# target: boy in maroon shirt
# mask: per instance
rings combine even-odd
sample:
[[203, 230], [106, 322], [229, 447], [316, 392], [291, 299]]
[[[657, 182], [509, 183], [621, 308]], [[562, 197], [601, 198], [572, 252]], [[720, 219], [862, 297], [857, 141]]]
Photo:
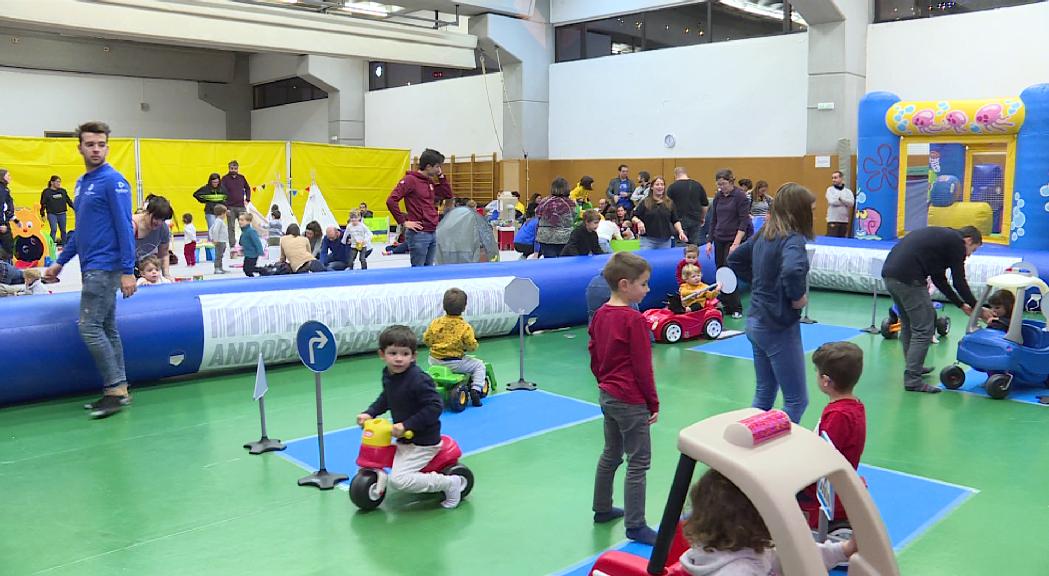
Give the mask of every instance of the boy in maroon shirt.
[[[649, 290], [650, 265], [642, 258], [628, 251], [613, 254], [602, 273], [612, 292], [609, 301], [597, 310], [589, 327], [591, 368], [600, 388], [600, 402], [604, 419], [604, 449], [597, 465], [593, 501], [594, 523], [610, 522], [625, 515], [626, 536], [630, 539], [651, 545], [655, 542], [656, 532], [648, 526], [645, 517], [645, 497], [646, 475], [651, 459], [650, 425], [657, 421], [659, 406], [652, 366], [650, 331], [640, 312], [632, 307], [643, 299]], [[625, 510], [613, 506], [613, 484], [615, 473], [626, 453], [627, 471], [625, 483]]]
[[[821, 345], [813, 355], [812, 360], [817, 369], [817, 374], [820, 390], [829, 397], [830, 401], [823, 411], [816, 430], [818, 434], [826, 433], [835, 447], [849, 462], [853, 467], [857, 469], [865, 445], [866, 421], [864, 404], [852, 393], [860, 377], [863, 367], [863, 352], [858, 346], [850, 342], [832, 342]], [[811, 527], [816, 529], [820, 512], [816, 494], [816, 488], [813, 484], [799, 495], [799, 502]], [[836, 498], [833, 523], [847, 523], [847, 517], [840, 500]]]
[[[436, 150], [427, 149], [420, 155], [417, 171], [409, 172], [399, 182], [387, 199], [386, 204], [392, 216], [404, 229], [412, 267], [433, 265], [436, 252], [436, 228], [439, 220], [436, 205], [454, 196], [451, 187], [441, 168], [445, 157]], [[399, 204], [403, 198], [406, 212], [401, 211]]]

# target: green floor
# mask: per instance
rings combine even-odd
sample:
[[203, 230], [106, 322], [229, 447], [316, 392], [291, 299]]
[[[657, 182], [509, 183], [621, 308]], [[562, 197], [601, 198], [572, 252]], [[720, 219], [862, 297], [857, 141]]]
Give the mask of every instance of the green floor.
[[[77, 398], [0, 410], [0, 574], [110, 575], [307, 574], [476, 574], [537, 575], [558, 571], [623, 540], [622, 524], [594, 527], [589, 516], [593, 469], [601, 446], [601, 421], [597, 420], [517, 442], [466, 458], [477, 479], [477, 488], [457, 511], [442, 511], [434, 500], [391, 496], [376, 513], [358, 514], [343, 491], [320, 492], [295, 485], [304, 472], [276, 455], [248, 456], [241, 444], [258, 436], [257, 408], [250, 398], [253, 372], [168, 383], [136, 390], [133, 407], [105, 421], [88, 421]], [[1046, 574], [1049, 550], [1039, 543], [1049, 520], [1049, 452], [1042, 437], [1049, 432], [1049, 408], [946, 392], [935, 396], [902, 392], [899, 344], [863, 334], [854, 340], [867, 352], [866, 371], [857, 392], [867, 405], [868, 431], [865, 463], [976, 488], [980, 492], [898, 554], [902, 574]], [[655, 346], [654, 359], [663, 412], [653, 431], [654, 459], [648, 482], [649, 521], [657, 523], [676, 460], [675, 439], [678, 429], [712, 414], [750, 405], [754, 379], [751, 362], [688, 351], [695, 343]], [[591, 401], [598, 397], [589, 369], [584, 328], [538, 334], [527, 339], [530, 377], [547, 390]], [[315, 433], [312, 377], [299, 365], [270, 369], [269, 415], [271, 435], [287, 439]], [[378, 391], [380, 360], [367, 356], [340, 361], [325, 378], [327, 429], [347, 427]], [[812, 316], [826, 323], [862, 327], [870, 321], [868, 297], [821, 292], [813, 295]], [[517, 338], [484, 340], [479, 354], [492, 362], [502, 381], [517, 377]], [[963, 325], [960, 313], [953, 312], [956, 332], [930, 352], [930, 363], [939, 367], [951, 361]], [[825, 403], [810, 378], [811, 403], [802, 424], [813, 427]]]

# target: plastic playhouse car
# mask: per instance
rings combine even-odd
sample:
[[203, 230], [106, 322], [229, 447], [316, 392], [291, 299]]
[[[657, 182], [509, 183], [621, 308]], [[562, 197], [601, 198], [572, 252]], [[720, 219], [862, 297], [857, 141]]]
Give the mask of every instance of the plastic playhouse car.
[[[360, 450], [356, 462], [359, 469], [350, 482], [349, 495], [352, 502], [362, 510], [368, 511], [377, 508], [385, 498], [388, 479], [386, 469], [392, 467], [396, 446], [392, 437], [392, 422], [382, 418], [368, 419], [364, 424]], [[438, 472], [445, 475], [456, 475], [464, 477], [467, 483], [461, 495], [464, 499], [473, 488], [474, 478], [471, 470], [459, 462], [462, 453], [457, 443], [450, 436], [442, 435], [442, 443], [439, 451], [420, 472]], [[405, 433], [406, 438], [413, 437], [410, 430]]]
[[[1011, 291], [1019, 303], [1028, 288], [1037, 288], [1044, 298], [1049, 288], [1031, 269], [1011, 267], [1005, 273], [988, 279], [986, 288], [970, 317], [966, 334], [959, 342], [956, 361], [967, 364], [976, 370], [988, 374], [984, 386], [987, 393], [993, 399], [1006, 398], [1013, 383], [1049, 386], [1049, 333], [1044, 322], [1024, 319], [1022, 307], [1018, 306], [1014, 309], [1007, 331], [978, 327], [977, 322], [990, 295], [999, 290]], [[949, 389], [959, 389], [965, 382], [965, 371], [955, 364], [942, 369], [940, 376], [941, 382]], [[1049, 320], [1049, 309], [1042, 307], [1042, 315]]]
[[668, 295], [667, 308], [646, 310], [643, 315], [657, 341], [671, 343], [675, 343], [683, 339], [687, 339], [703, 336], [711, 340], [715, 339], [721, 334], [723, 327], [723, 314], [718, 308], [718, 300], [714, 298], [708, 298], [703, 306], [694, 311], [686, 310], [681, 304], [680, 296], [676, 294]]
[[[895, 304], [889, 309], [889, 316], [882, 321], [880, 329], [880, 334], [887, 339], [893, 339], [898, 338], [901, 325], [896, 305]], [[940, 336], [945, 336], [950, 332], [951, 322], [950, 318], [946, 314], [943, 303], [939, 302], [933, 302], [934, 309], [943, 313], [935, 319], [935, 329]]]
[[[439, 365], [431, 365], [427, 371], [444, 397], [445, 403], [453, 412], [460, 412], [465, 409], [469, 401], [470, 375], [452, 372], [449, 368]], [[486, 377], [481, 392], [481, 398], [486, 397], [495, 390], [496, 382], [493, 366], [485, 361]]]

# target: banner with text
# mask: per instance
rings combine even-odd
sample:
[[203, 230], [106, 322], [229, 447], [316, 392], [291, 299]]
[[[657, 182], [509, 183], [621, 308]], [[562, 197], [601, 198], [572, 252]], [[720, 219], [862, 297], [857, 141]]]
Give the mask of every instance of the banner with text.
[[503, 301], [505, 287], [514, 277], [454, 279], [409, 283], [361, 285], [290, 290], [200, 295], [204, 328], [204, 350], [200, 371], [254, 366], [261, 352], [266, 363], [292, 362], [297, 359], [295, 336], [300, 325], [309, 320], [321, 321], [331, 329], [339, 343], [338, 355], [359, 353], [377, 349], [378, 335], [386, 326], [403, 323], [414, 330], [422, 346], [422, 335], [433, 319], [443, 315], [443, 295], [448, 288], [457, 287], [468, 293], [468, 306], [463, 316], [473, 326], [477, 337], [506, 335], [515, 327], [518, 317]]

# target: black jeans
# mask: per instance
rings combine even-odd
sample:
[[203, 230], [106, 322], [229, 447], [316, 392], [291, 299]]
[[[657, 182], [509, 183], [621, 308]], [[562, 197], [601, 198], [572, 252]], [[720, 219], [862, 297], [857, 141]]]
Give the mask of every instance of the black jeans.
[[[250, 257], [244, 257], [243, 270], [246, 276], [253, 277], [258, 271], [257, 266], [256, 266], [258, 258], [256, 257], [248, 258]], [[261, 276], [261, 272], [259, 275]]]
[[[726, 314], [732, 314], [738, 312], [742, 313], [743, 310], [738, 291], [730, 294], [722, 293], [718, 297], [724, 305]], [[715, 263], [717, 268], [727, 266], [727, 259], [732, 241], [720, 242], [722, 241], [714, 241]]]
[[541, 252], [542, 258], [555, 258], [560, 256], [566, 244], [554, 244], [540, 243]]
[[827, 222], [827, 236], [843, 238], [848, 237], [848, 222]]

